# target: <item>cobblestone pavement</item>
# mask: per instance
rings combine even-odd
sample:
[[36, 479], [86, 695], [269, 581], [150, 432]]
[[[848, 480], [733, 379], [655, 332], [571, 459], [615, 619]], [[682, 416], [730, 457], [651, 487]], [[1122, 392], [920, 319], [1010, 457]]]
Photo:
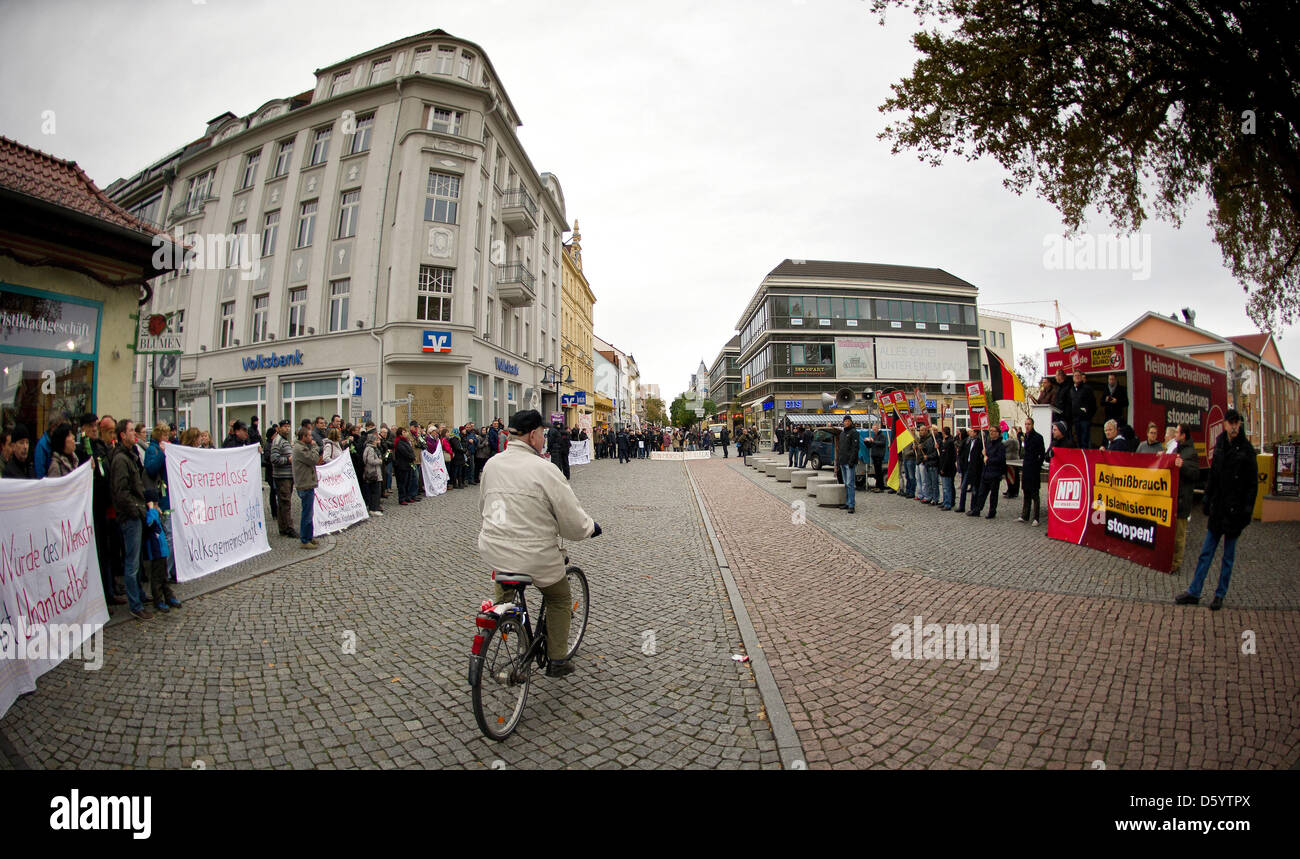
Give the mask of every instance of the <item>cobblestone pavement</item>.
[[[1051, 541], [1002, 512], [1003, 521], [975, 521], [886, 495], [862, 496], [856, 513], [817, 508], [812, 499], [736, 463], [716, 459], [689, 464], [812, 767], [971, 768], [1086, 768], [1098, 761], [1110, 768], [1280, 768], [1292, 765], [1300, 751], [1300, 612], [1248, 607], [1237, 587], [1272, 570], [1279, 581], [1296, 566], [1272, 556], [1252, 561], [1252, 573], [1234, 581], [1224, 611], [1172, 605], [1177, 580], [1129, 563], [1125, 575], [1155, 581], [1138, 588], [1102, 553]], [[998, 665], [984, 671], [978, 659], [894, 659], [895, 623], [910, 627], [918, 615], [924, 624], [998, 624]], [[794, 525], [791, 500], [807, 499], [807, 524]], [[1243, 541], [1238, 562], [1249, 557], [1256, 524]], [[1257, 653], [1242, 653], [1251, 640]]]
[[[124, 623], [105, 631], [106, 665], [95, 673], [70, 660], [40, 679], [37, 692], [17, 702], [0, 723], [3, 746], [29, 767], [382, 768], [408, 767], [607, 768], [777, 768], [780, 762], [750, 668], [730, 659], [742, 650], [739, 635], [684, 469], [678, 463], [619, 463], [602, 460], [572, 470], [575, 491], [606, 534], [570, 548], [574, 562], [586, 569], [591, 585], [591, 619], [574, 675], [560, 680], [537, 678], [518, 732], [503, 744], [482, 739], [473, 718], [465, 676], [475, 609], [491, 587], [476, 551], [478, 490], [469, 488], [403, 508], [390, 503], [383, 518], [366, 521], [333, 538], [333, 550], [187, 602], [182, 610], [144, 623]], [[355, 655], [342, 653], [348, 632], [355, 633]], [[654, 633], [654, 654], [643, 653], [647, 630]]]
[[[1065, 594], [1113, 597], [1166, 603], [1189, 585], [1206, 531], [1206, 518], [1198, 507], [1190, 522], [1182, 570], [1170, 575], [1105, 553], [1046, 537], [1046, 506], [1040, 527], [1018, 522], [1022, 499], [999, 498], [998, 516], [993, 520], [963, 516], [886, 493], [857, 492], [857, 511], [851, 517], [842, 508], [821, 508], [803, 491], [742, 464], [730, 466], [784, 503], [805, 502], [807, 517], [858, 549], [880, 568], [913, 570], [937, 579]], [[1247, 528], [1240, 540], [1226, 604], [1238, 608], [1271, 608], [1300, 610], [1300, 567], [1293, 560], [1300, 551], [1300, 522], [1254, 523]], [[1207, 580], [1207, 593], [1212, 594], [1219, 572], [1220, 549]]]

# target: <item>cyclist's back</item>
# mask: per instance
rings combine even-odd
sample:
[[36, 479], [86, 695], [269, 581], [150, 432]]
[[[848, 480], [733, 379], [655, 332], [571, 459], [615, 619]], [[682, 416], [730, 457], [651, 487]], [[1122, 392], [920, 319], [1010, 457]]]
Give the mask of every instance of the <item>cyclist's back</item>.
[[[528, 574], [543, 594], [547, 606], [549, 674], [555, 676], [572, 672], [565, 658], [570, 612], [570, 595], [559, 537], [576, 541], [599, 534], [599, 527], [580, 505], [570, 485], [561, 472], [539, 455], [545, 444], [541, 415], [534, 409], [517, 412], [509, 421], [510, 441], [504, 452], [489, 459], [482, 471], [480, 509], [482, 521], [478, 544], [481, 557], [496, 572]], [[495, 599], [500, 602], [504, 593], [498, 585]]]

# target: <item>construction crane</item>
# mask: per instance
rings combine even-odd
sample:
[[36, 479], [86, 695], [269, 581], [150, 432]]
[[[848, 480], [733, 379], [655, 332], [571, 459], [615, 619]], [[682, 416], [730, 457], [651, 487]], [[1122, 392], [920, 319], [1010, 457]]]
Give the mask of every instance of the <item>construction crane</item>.
[[[988, 310], [986, 306], [979, 306], [978, 311], [979, 315], [1035, 325], [1041, 328], [1050, 328], [1054, 329], [1062, 324], [1061, 319], [1059, 302], [1054, 300], [1055, 322], [1035, 317], [1001, 311]], [[1101, 332], [1096, 330], [1087, 330], [1077, 329], [1076, 333], [1085, 334], [1091, 338], [1096, 339], [1101, 337]], [[1047, 301], [1028, 301], [1024, 302], [1010, 302], [1000, 303], [995, 306], [1003, 306], [1019, 304], [1045, 304]]]

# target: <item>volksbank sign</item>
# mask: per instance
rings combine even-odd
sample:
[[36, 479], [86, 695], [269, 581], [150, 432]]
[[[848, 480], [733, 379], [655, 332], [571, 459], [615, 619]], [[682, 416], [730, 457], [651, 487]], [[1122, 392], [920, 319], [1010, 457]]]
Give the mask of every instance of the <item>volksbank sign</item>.
[[278, 354], [273, 352], [268, 357], [260, 353], [253, 357], [247, 357], [242, 359], [243, 368], [245, 372], [252, 372], [268, 370], [289, 366], [301, 366], [303, 354], [300, 349], [291, 354]]
[[509, 362], [502, 358], [498, 357], [495, 360], [495, 366], [498, 371], [504, 373], [518, 376], [520, 371], [518, 365]]

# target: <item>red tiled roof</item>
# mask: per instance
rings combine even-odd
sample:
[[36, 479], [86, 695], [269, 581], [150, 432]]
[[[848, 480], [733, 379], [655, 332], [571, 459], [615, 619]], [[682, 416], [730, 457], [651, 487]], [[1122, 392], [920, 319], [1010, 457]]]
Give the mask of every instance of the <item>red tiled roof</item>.
[[116, 225], [148, 234], [156, 233], [156, 228], [130, 214], [106, 196], [75, 162], [63, 160], [26, 146], [0, 135], [0, 186]]
[[1255, 334], [1232, 336], [1225, 338], [1245, 349], [1252, 354], [1259, 356], [1262, 352], [1270, 335], [1267, 333], [1255, 333]]

